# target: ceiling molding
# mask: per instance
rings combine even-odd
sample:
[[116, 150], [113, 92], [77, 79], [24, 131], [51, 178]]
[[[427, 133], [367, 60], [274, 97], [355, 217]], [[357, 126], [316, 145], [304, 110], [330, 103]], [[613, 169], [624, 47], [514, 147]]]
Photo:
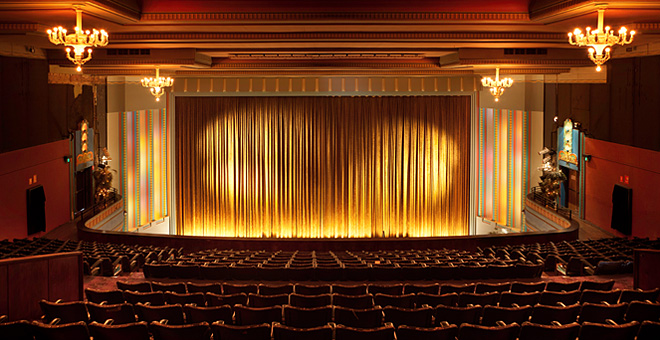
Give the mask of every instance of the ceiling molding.
[[77, 1], [65, 0], [52, 0], [48, 1], [28, 0], [17, 1], [0, 2], [0, 11], [36, 11], [59, 10], [71, 10], [72, 17], [76, 17], [73, 8], [74, 5], [81, 6], [85, 15], [91, 15], [118, 24], [128, 24], [140, 22], [140, 13], [139, 8], [128, 6], [125, 2], [118, 0]]
[[660, 5], [659, 1], [641, 0], [563, 0], [559, 1], [534, 1], [540, 5], [531, 4], [529, 15], [531, 21], [540, 23], [549, 24], [597, 12], [596, 5], [606, 5], [608, 9], [633, 9], [637, 10], [646, 9], [660, 9]]
[[84, 74], [55, 73], [50, 72], [48, 75], [48, 84], [62, 84], [85, 85], [98, 85], [105, 84], [106, 79], [104, 76]]
[[528, 68], [512, 69], [500, 68], [500, 74], [517, 75], [541, 74], [555, 74], [566, 73], [570, 72], [570, 68]]
[[465, 75], [475, 73], [471, 70], [451, 70], [447, 69], [425, 70], [360, 70], [317, 70], [313, 69], [305, 70], [185, 70], [181, 69], [176, 71], [175, 75], [198, 76], [266, 76], [289, 75], [303, 76], [320, 75], [393, 75], [399, 76], [412, 75]]
[[504, 12], [420, 12], [296, 12], [291, 13], [273, 12], [255, 13], [144, 13], [141, 21], [166, 22], [196, 22], [257, 21], [265, 22], [280, 21], [367, 21], [384, 21], [388, 22], [397, 21], [457, 21], [461, 22], [470, 21], [504, 22], [529, 21], [529, 13]]
[[495, 65], [502, 64], [540, 66], [547, 66], [551, 65], [564, 66], [570, 66], [591, 65], [594, 63], [587, 58], [577, 59], [510, 59], [506, 58], [502, 59], [472, 58], [461, 58], [459, 62], [460, 65]]
[[248, 60], [253, 59], [280, 59], [284, 60], [299, 59], [379, 59], [421, 59], [425, 57], [423, 53], [351, 53], [330, 52], [326, 53], [238, 53], [230, 54], [229, 59], [244, 59]]

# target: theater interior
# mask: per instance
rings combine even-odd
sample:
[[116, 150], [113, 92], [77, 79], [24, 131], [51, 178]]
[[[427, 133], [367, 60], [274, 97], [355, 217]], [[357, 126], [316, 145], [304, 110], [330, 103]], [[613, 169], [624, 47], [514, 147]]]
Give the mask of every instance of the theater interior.
[[660, 338], [660, 81], [660, 1], [522, 0], [407, 1], [201, 0], [0, 0], [0, 329], [0, 339], [114, 339], [295, 340], [304, 339], [461, 340], [492, 339], [641, 340]]

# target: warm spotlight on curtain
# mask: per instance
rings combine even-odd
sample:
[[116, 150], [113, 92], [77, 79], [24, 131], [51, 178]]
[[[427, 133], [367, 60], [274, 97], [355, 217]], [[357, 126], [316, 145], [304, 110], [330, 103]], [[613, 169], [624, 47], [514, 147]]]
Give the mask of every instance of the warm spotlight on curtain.
[[468, 230], [470, 134], [470, 98], [465, 96], [413, 96], [409, 97], [177, 97], [175, 104], [177, 234], [184, 235], [243, 237], [410, 237], [466, 235]]

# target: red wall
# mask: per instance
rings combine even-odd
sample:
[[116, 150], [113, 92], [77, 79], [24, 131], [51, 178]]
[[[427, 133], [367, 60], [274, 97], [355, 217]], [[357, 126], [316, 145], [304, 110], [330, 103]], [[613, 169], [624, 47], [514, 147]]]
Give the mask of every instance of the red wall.
[[[589, 138], [585, 138], [585, 144], [584, 153], [592, 156], [591, 160], [586, 163], [585, 192], [585, 219], [604, 229], [611, 228], [612, 200], [612, 191], [615, 184], [621, 184], [632, 188], [633, 213], [632, 226], [632, 236], [656, 238], [660, 236], [660, 152], [653, 151]], [[628, 176], [630, 184], [620, 183], [621, 176]]]
[[[0, 239], [27, 238], [26, 193], [27, 188], [41, 184], [44, 188], [46, 199], [46, 228], [47, 232], [70, 220], [69, 165], [64, 161], [63, 157], [70, 154], [69, 149], [69, 140], [58, 141], [0, 154]], [[36, 183], [29, 184], [29, 180], [36, 174], [37, 178]], [[44, 233], [38, 233], [30, 236], [40, 236]]]

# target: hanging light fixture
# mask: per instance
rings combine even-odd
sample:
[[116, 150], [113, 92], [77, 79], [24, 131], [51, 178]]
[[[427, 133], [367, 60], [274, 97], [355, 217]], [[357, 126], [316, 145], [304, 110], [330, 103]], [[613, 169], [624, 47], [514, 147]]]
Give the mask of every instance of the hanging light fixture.
[[157, 101], [159, 101], [159, 97], [165, 93], [165, 87], [172, 87], [174, 79], [167, 77], [167, 78], [159, 76], [159, 69], [157, 66], [156, 70], [156, 74], [155, 78], [146, 77], [141, 80], [142, 86], [150, 89], [151, 94], [155, 96]]
[[[91, 33], [89, 30], [84, 31], [82, 27], [82, 10], [80, 6], [73, 6], [76, 13], [76, 21], [75, 32], [67, 35], [67, 30], [61, 27], [56, 27], [47, 31], [50, 42], [56, 45], [66, 45], [67, 58], [77, 66], [76, 70], [80, 73], [82, 65], [92, 58], [92, 51], [91, 47], [100, 47], [108, 45], [108, 33], [104, 30], [92, 29]], [[85, 52], [87, 53], [85, 57]]]
[[481, 79], [483, 87], [489, 87], [491, 94], [495, 97], [495, 101], [498, 102], [500, 97], [503, 93], [505, 89], [511, 87], [513, 83], [513, 79], [507, 77], [507, 78], [499, 79], [499, 68], [496, 68], [496, 76], [495, 80], [489, 77], [485, 77]]
[[610, 26], [603, 27], [605, 5], [597, 6], [598, 14], [598, 28], [592, 31], [590, 26], [586, 28], [586, 33], [582, 33], [580, 29], [576, 28], [573, 33], [568, 33], [569, 44], [577, 46], [589, 46], [588, 53], [589, 57], [597, 66], [596, 70], [601, 72], [601, 65], [610, 59], [611, 46], [618, 44], [623, 45], [631, 43], [636, 31], [630, 31], [630, 37], [625, 27], [621, 27], [618, 32], [618, 36], [614, 35], [614, 31], [610, 30]]

